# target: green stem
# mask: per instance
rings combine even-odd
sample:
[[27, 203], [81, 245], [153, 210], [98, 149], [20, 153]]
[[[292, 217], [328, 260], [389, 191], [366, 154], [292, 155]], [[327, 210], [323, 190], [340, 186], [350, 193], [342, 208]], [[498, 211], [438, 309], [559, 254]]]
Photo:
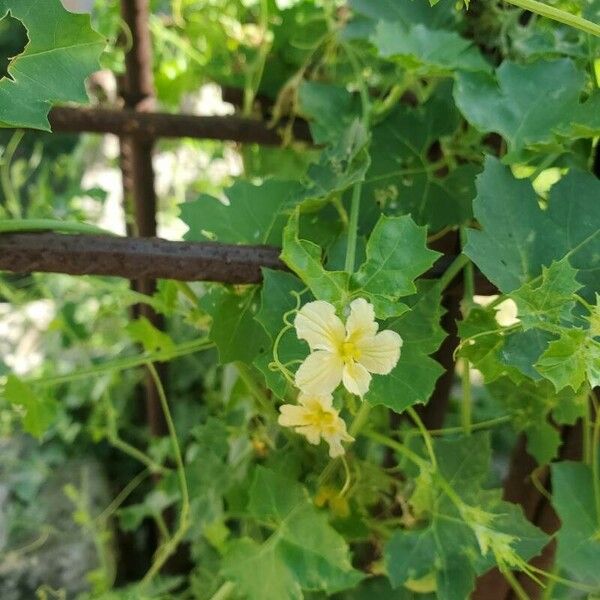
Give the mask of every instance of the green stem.
[[230, 597], [235, 589], [235, 585], [231, 582], [227, 581], [220, 587], [210, 599], [211, 600], [225, 600]]
[[592, 403], [587, 401], [587, 393], [586, 396], [586, 410], [582, 420], [583, 436], [583, 462], [589, 466], [593, 465], [592, 432], [593, 434], [594, 423], [592, 419]]
[[507, 0], [507, 2], [521, 8], [570, 26], [585, 32], [596, 36], [600, 36], [600, 25], [588, 20], [584, 18], [535, 0]]
[[[465, 435], [470, 435], [472, 428], [472, 392], [470, 366], [470, 361], [466, 358], [462, 358], [462, 374], [461, 378], [462, 386], [461, 421]], [[463, 271], [464, 290], [461, 309], [463, 320], [467, 318], [474, 304], [474, 273], [473, 264], [470, 259], [464, 266]], [[465, 228], [461, 226], [460, 233], [462, 248], [466, 245], [467, 237]]]
[[244, 90], [243, 114], [248, 117], [252, 112], [252, 107], [260, 86], [262, 79], [266, 62], [272, 45], [270, 41], [267, 41], [267, 35], [269, 31], [269, 5], [267, 0], [260, 0], [260, 27], [263, 37], [257, 56], [246, 77], [246, 82]]
[[505, 569], [501, 572], [510, 585], [514, 592], [518, 600], [531, 600], [526, 592], [516, 578], [510, 569]]
[[257, 401], [261, 407], [272, 419], [276, 420], [279, 415], [273, 406], [272, 402], [265, 392], [263, 387], [257, 382], [250, 367], [243, 363], [238, 361], [236, 365], [239, 375], [242, 380], [251, 394]]
[[106, 406], [107, 428], [107, 439], [111, 445], [145, 465], [152, 473], [159, 474], [167, 474], [169, 470], [156, 462], [150, 457], [132, 445], [128, 443], [119, 436], [116, 415], [116, 411], [109, 395], [108, 390], [104, 395], [104, 399]]
[[432, 439], [423, 422], [417, 413], [411, 405], [406, 410], [413, 421], [419, 430], [428, 453], [430, 458], [431, 463], [436, 470], [437, 468], [437, 461], [433, 447]]
[[[505, 424], [511, 421], [512, 417], [508, 415], [504, 415], [502, 416], [472, 424], [471, 427], [471, 431], [482, 430], [494, 427], [497, 425]], [[458, 427], [451, 427], [434, 430], [430, 430], [429, 434], [433, 436], [440, 436], [454, 434], [463, 432], [463, 426]]]
[[115, 234], [111, 232], [87, 223], [72, 222], [50, 219], [2, 219], [0, 222], [0, 233], [33, 232], [41, 232], [46, 231], [66, 233], [94, 234], [99, 235], [107, 235], [114, 236]]
[[384, 446], [388, 447], [402, 455], [421, 468], [425, 468], [429, 465], [424, 459], [401, 443], [395, 440], [372, 430], [364, 430], [361, 434]]
[[363, 400], [359, 409], [354, 417], [354, 418], [349, 429], [349, 433], [352, 437], [356, 437], [363, 427], [368, 418], [371, 408], [371, 407], [367, 402]]
[[349, 220], [348, 229], [348, 236], [345, 263], [345, 271], [349, 273], [354, 273], [356, 257], [356, 247], [358, 235], [358, 221], [360, 209], [360, 201], [362, 189], [362, 182], [357, 182], [353, 187]]
[[184, 343], [168, 351], [164, 350], [127, 357], [106, 362], [91, 368], [81, 370], [65, 375], [47, 376], [40, 379], [25, 379], [26, 383], [41, 387], [50, 387], [81, 380], [100, 375], [114, 371], [121, 371], [142, 366], [150, 362], [167, 362], [174, 359], [208, 349], [213, 347], [214, 343], [206, 339], [202, 339]]
[[2, 157], [2, 162], [0, 168], [0, 177], [2, 190], [4, 194], [6, 204], [9, 214], [16, 218], [20, 217], [22, 212], [19, 199], [11, 180], [11, 169], [14, 155], [24, 135], [24, 131], [20, 130], [14, 133], [7, 145]]
[[117, 495], [103, 512], [95, 518], [96, 521], [101, 523], [111, 516], [140, 484], [151, 475], [150, 470], [146, 469], [141, 472], [131, 480], [129, 482], [121, 492]]
[[156, 387], [174, 452], [177, 473], [182, 501], [181, 506], [179, 525], [172, 537], [158, 549], [155, 559], [151, 567], [144, 577], [141, 583], [142, 588], [148, 585], [159, 572], [167, 560], [175, 551], [183, 539], [190, 525], [189, 518], [190, 505], [189, 498], [189, 491], [182, 454], [179, 444], [175, 427], [170, 410], [164, 388], [154, 365], [148, 361], [147, 366]]
[[461, 270], [469, 263], [470, 259], [464, 254], [460, 254], [449, 266], [438, 280], [437, 284], [441, 290], [445, 289], [452, 281]]

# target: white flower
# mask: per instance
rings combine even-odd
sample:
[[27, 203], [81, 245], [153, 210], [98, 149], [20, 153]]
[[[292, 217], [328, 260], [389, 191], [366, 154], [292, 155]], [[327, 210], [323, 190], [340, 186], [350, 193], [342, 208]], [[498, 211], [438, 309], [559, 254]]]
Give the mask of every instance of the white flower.
[[355, 440], [347, 433], [346, 424], [332, 404], [332, 398], [331, 394], [323, 395], [307, 395], [300, 393], [298, 399], [299, 405], [284, 404], [280, 408], [279, 424], [286, 427], [293, 427], [296, 432], [306, 437], [309, 443], [316, 445], [320, 443], [321, 439], [325, 440], [329, 446], [329, 455], [333, 458], [343, 455], [345, 452], [341, 442], [345, 441], [350, 442]]
[[308, 341], [311, 352], [298, 369], [295, 378], [296, 386], [305, 393], [330, 394], [342, 382], [348, 391], [361, 397], [368, 391], [371, 379], [370, 373], [381, 374], [388, 374], [396, 364], [399, 358], [402, 339], [397, 333], [390, 330], [378, 332], [373, 306], [364, 299], [360, 298], [353, 301], [350, 306], [350, 313], [345, 326], [336, 314], [333, 306], [326, 301], [316, 301], [308, 303], [301, 308], [296, 317], [294, 323], [298, 338]]

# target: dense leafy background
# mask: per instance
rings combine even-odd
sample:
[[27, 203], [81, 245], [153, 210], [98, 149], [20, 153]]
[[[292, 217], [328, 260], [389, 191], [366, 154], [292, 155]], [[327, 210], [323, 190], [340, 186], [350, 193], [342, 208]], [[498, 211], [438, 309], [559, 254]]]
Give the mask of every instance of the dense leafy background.
[[[307, 0], [153, 0], [151, 21], [157, 101], [167, 111], [210, 110], [202, 94], [215, 89], [244, 117], [268, 120], [284, 137], [280, 149], [189, 141], [159, 143], [156, 154], [162, 235], [189, 240], [279, 246], [288, 271], [264, 270], [262, 285], [240, 286], [162, 281], [148, 303], [167, 320], [161, 332], [131, 310], [141, 296], [116, 279], [34, 275], [0, 277], [0, 560], [8, 569], [6, 589], [22, 564], [32, 583], [20, 597], [52, 597], [62, 589], [79, 599], [322, 599], [465, 600], [475, 588], [477, 578], [494, 566], [525, 578], [545, 577], [526, 565], [551, 540], [516, 505], [503, 501], [501, 487], [517, 434], [525, 434], [527, 450], [538, 466], [532, 481], [551, 472], [550, 501], [560, 520], [555, 565], [544, 598], [595, 598], [600, 592], [600, 413], [593, 389], [600, 385], [600, 194], [597, 138], [600, 133], [600, 41], [587, 33], [501, 3], [472, 1], [468, 9], [450, 0], [352, 0], [348, 3]], [[97, 0], [91, 19], [67, 13], [58, 1], [0, 0], [0, 125], [11, 128], [0, 134], [0, 219], [48, 218], [99, 223], [123, 231], [131, 209], [119, 212], [117, 153], [108, 141], [19, 131], [14, 127], [47, 129], [47, 112], [54, 102], [85, 101], [84, 78], [98, 67], [99, 52], [104, 67], [120, 74], [128, 41], [116, 3]], [[381, 326], [403, 337], [401, 359], [389, 375], [375, 375], [364, 401], [337, 390], [334, 401], [356, 438], [343, 461], [277, 424], [278, 405], [297, 401], [292, 375], [309, 350], [289, 325], [298, 306], [314, 299], [330, 301], [342, 315], [357, 296], [372, 302]], [[464, 291], [458, 321], [457, 375], [443, 429], [425, 433], [413, 408], [429, 403], [443, 369], [433, 356], [444, 340], [444, 289], [462, 272]], [[140, 390], [149, 360], [168, 362], [167, 390], [177, 436], [153, 438], [144, 425]], [[66, 581], [56, 569], [40, 574], [27, 557], [50, 562], [68, 536], [87, 541], [91, 556], [77, 583]], [[562, 429], [582, 427], [584, 446], [581, 462], [561, 461]], [[101, 106], [118, 106], [108, 72], [88, 82], [90, 101]], [[557, 0], [551, 5], [599, 22], [598, 1]], [[499, 291], [493, 298], [475, 298], [470, 284], [475, 266]], [[450, 254], [448, 272], [436, 281], [423, 277], [439, 258], [440, 247]], [[315, 145], [294, 140], [291, 125], [298, 118], [308, 121]], [[60, 528], [49, 494], [56, 487], [54, 502], [75, 533]], [[165, 557], [172, 559], [160, 576], [155, 572]]]

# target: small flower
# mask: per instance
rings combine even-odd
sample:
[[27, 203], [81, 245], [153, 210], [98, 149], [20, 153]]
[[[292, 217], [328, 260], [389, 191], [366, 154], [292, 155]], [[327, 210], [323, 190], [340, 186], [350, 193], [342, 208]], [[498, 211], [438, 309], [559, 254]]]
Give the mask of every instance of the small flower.
[[329, 444], [329, 455], [333, 458], [343, 455], [345, 451], [340, 442], [345, 441], [350, 442], [355, 440], [347, 433], [345, 421], [339, 416], [339, 412], [333, 408], [331, 395], [308, 395], [300, 393], [298, 399], [299, 405], [288, 404], [280, 406], [279, 424], [286, 427], [293, 427], [296, 432], [306, 437], [309, 443], [316, 445], [323, 439]]
[[333, 306], [326, 301], [316, 301], [308, 303], [301, 308], [296, 317], [294, 323], [298, 337], [307, 341], [311, 352], [298, 369], [295, 378], [296, 385], [305, 393], [330, 394], [342, 382], [348, 391], [361, 397], [368, 391], [371, 379], [371, 373], [388, 375], [399, 359], [402, 339], [395, 331], [387, 330], [378, 333], [378, 325], [376, 321], [373, 306], [364, 299], [360, 298], [353, 301], [350, 306], [350, 313], [345, 326], [336, 314]]

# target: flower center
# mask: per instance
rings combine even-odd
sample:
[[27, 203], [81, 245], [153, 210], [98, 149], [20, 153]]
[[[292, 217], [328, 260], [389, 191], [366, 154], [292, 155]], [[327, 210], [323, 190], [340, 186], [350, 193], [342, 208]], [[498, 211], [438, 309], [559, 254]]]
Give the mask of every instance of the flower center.
[[319, 427], [320, 429], [324, 429], [333, 425], [336, 418], [336, 416], [333, 412], [324, 410], [320, 406], [314, 408], [311, 415], [311, 420], [313, 425]]
[[345, 341], [341, 346], [341, 356], [345, 363], [359, 360], [361, 354], [359, 348], [352, 342]]

